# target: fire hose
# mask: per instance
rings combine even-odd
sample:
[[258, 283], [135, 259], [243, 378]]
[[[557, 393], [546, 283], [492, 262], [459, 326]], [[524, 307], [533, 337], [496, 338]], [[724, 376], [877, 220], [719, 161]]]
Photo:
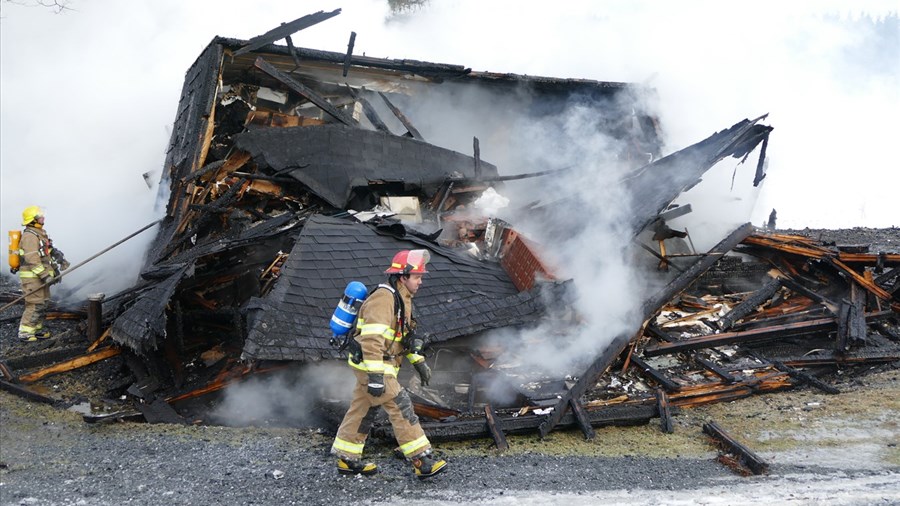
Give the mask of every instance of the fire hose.
[[113, 244], [83, 261], [71, 267], [64, 272], [60, 272], [53, 280], [45, 282], [39, 287], [24, 294], [0, 308], [0, 312], [4, 311], [30, 295], [59, 280], [64, 276], [72, 272], [78, 268], [86, 264], [139, 234], [163, 221], [159, 219], [145, 226], [133, 233]]

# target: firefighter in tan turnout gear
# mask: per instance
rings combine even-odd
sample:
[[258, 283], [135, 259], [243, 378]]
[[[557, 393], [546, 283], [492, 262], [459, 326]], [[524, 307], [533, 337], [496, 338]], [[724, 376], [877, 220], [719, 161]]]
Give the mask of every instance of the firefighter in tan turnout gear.
[[54, 249], [52, 241], [43, 227], [45, 218], [42, 210], [36, 206], [28, 206], [22, 213], [24, 229], [21, 234], [18, 251], [19, 261], [17, 271], [25, 298], [25, 306], [21, 319], [18, 332], [18, 339], [28, 342], [50, 337], [50, 332], [42, 327], [49, 304], [50, 296], [50, 286], [59, 280], [59, 271], [67, 269], [69, 265], [60, 251]]
[[389, 275], [387, 284], [381, 284], [363, 303], [359, 310], [357, 321], [357, 334], [350, 342], [348, 364], [353, 368], [357, 379], [350, 406], [339, 428], [331, 451], [338, 456], [337, 467], [341, 474], [374, 474], [377, 470], [375, 463], [363, 463], [361, 459], [365, 442], [379, 408], [384, 408], [389, 418], [401, 452], [412, 463], [416, 477], [427, 478], [443, 470], [448, 463], [432, 455], [430, 443], [424, 433], [407, 392], [401, 388], [397, 376], [404, 355], [415, 368], [426, 386], [432, 374], [421, 354], [422, 341], [414, 336], [414, 322], [412, 318], [412, 298], [420, 287], [430, 254], [427, 250], [405, 250], [397, 253], [385, 273]]

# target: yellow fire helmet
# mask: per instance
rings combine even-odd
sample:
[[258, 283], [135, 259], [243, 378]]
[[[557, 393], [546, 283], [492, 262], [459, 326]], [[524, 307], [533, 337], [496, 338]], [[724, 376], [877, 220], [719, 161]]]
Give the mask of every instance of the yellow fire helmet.
[[22, 216], [22, 225], [26, 226], [33, 222], [38, 216], [44, 216], [43, 210], [37, 206], [29, 206], [24, 209]]

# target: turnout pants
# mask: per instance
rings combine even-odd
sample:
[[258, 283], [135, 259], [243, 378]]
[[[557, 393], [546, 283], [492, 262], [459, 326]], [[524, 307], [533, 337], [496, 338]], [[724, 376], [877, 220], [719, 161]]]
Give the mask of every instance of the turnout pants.
[[347, 460], [356, 461], [360, 460], [367, 437], [371, 429], [379, 408], [383, 408], [389, 417], [395, 437], [404, 456], [411, 459], [430, 449], [431, 445], [423, 431], [408, 395], [401, 387], [396, 377], [385, 375], [385, 391], [381, 397], [373, 397], [367, 391], [368, 376], [361, 371], [353, 370], [357, 378], [350, 407], [345, 415], [337, 433], [331, 452]]
[[[43, 324], [49, 304], [50, 296], [50, 286], [46, 286], [36, 292], [26, 296], [24, 300], [25, 304], [24, 310], [20, 322], [19, 333], [30, 335], [43, 328]], [[37, 278], [21, 278], [22, 291], [26, 294], [41, 286], [44, 282]]]

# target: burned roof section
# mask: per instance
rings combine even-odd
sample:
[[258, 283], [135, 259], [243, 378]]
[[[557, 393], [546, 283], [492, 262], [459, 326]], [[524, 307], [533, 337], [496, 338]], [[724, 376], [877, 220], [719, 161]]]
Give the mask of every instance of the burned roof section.
[[499, 264], [480, 262], [457, 252], [411, 236], [398, 237], [382, 233], [374, 226], [318, 215], [307, 222], [282, 270], [282, 280], [266, 298], [249, 302], [250, 312], [260, 311], [248, 318], [249, 331], [244, 352], [245, 358], [279, 360], [320, 360], [324, 358], [339, 358], [337, 350], [329, 344], [330, 329], [322, 323], [330, 318], [335, 300], [340, 299], [348, 279], [359, 281], [372, 288], [385, 280], [384, 271], [395, 251], [428, 247], [432, 253], [426, 287], [416, 297], [414, 315], [431, 342], [440, 342], [493, 328], [520, 325], [537, 320], [544, 312], [538, 291], [520, 292]]
[[[337, 125], [324, 125], [320, 127], [267, 128], [249, 131], [235, 136], [235, 148], [251, 153], [259, 167], [266, 167], [280, 175], [293, 177], [334, 207], [343, 209], [349, 205], [352, 192], [358, 188], [395, 185], [399, 191], [417, 187], [431, 195], [448, 179], [475, 179], [475, 163], [472, 157], [410, 138], [386, 134], [381, 132], [349, 128]], [[497, 168], [490, 163], [481, 162], [481, 173], [486, 177], [497, 176]], [[367, 209], [377, 202], [365, 202]]]

